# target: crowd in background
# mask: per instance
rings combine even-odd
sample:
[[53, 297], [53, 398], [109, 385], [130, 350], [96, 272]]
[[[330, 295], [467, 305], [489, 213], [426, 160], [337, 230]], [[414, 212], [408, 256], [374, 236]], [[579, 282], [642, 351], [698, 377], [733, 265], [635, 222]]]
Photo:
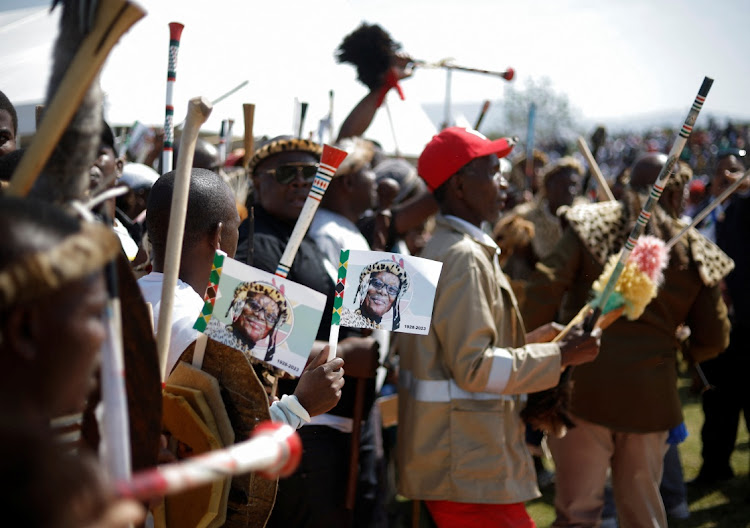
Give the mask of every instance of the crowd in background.
[[[355, 135], [367, 138], [366, 123], [341, 132], [339, 144], [363, 157], [341, 171], [339, 182], [321, 206], [335, 226], [345, 226], [341, 235], [319, 228], [301, 253], [301, 259], [324, 259], [321, 240], [358, 244], [362, 247], [419, 255], [434, 228], [437, 207], [418, 174], [415, 160], [396, 159], [379, 150], [376, 139], [366, 147], [340, 142]], [[533, 171], [526, 173], [526, 153], [519, 147], [500, 163], [499, 171], [508, 182], [509, 207], [488, 230], [502, 250], [501, 263], [512, 281], [522, 307], [527, 301], [522, 283], [532, 278], [537, 265], [551, 255], [566, 226], [558, 221], [570, 207], [596, 201], [596, 182], [574, 144], [536, 145]], [[733, 476], [727, 460], [734, 447], [739, 412], [748, 413], [747, 396], [736, 385], [741, 382], [736, 373], [748, 365], [746, 306], [738, 297], [746, 295], [748, 242], [740, 232], [748, 227], [746, 213], [734, 213], [741, 206], [747, 209], [747, 189], [741, 187], [738, 195], [717, 209], [717, 213], [699, 226], [709, 239], [735, 259], [735, 272], [721, 283], [733, 328], [731, 349], [707, 364], [708, 383], [715, 387], [703, 396], [707, 422], [702, 433], [704, 466], [699, 477], [701, 485], [717, 486]], [[320, 147], [300, 138], [267, 138], [259, 131], [253, 154], [230, 148], [223, 160], [217, 146], [200, 139], [193, 167], [218, 173], [234, 192], [240, 242], [233, 247], [244, 261], [251, 261], [271, 272], [295, 217], [290, 195], [273, 201], [268, 187], [281, 184], [262, 171], [279, 170], [283, 154], [272, 149], [278, 141], [300, 155], [286, 162], [315, 164]], [[392, 426], [384, 428], [374, 398], [395, 393], [399, 380], [399, 345], [363, 332], [342, 333], [345, 366], [361, 371], [357, 377], [368, 379], [368, 400], [363, 433], [356, 524], [362, 526], [388, 526], [397, 523], [394, 454], [396, 447]], [[153, 226], [148, 227], [149, 192], [160, 179], [159, 145], [138, 163], [124, 146], [125, 136], [116, 138], [105, 122], [98, 157], [91, 170], [91, 188], [124, 187], [129, 191], [116, 199], [114, 228], [134, 269], [139, 276], [155, 271], [148, 234], [153, 238]], [[687, 222], [727, 186], [727, 173], [736, 179], [746, 168], [750, 125], [737, 123], [720, 124], [709, 119], [708, 123], [695, 129], [681, 155], [677, 178], [684, 177], [684, 203], [679, 215]], [[601, 127], [588, 139], [600, 168], [614, 192], [629, 187], [632, 167], [646, 154], [667, 153], [676, 139], [676, 129], [610, 134]], [[338, 408], [335, 417], [303, 427], [308, 448], [346, 473], [346, 452], [351, 433], [351, 411]], [[271, 524], [299, 523], [312, 511], [322, 519], [331, 514], [309, 506], [320, 500], [315, 493], [300, 499], [315, 482], [337, 481], [334, 490], [343, 494], [345, 483], [338, 476], [306, 481], [302, 474], [282, 485]], [[11, 102], [1, 96], [0, 103], [0, 175], [5, 187], [22, 153], [14, 148], [17, 120]], [[664, 502], [667, 514], [680, 518], [689, 516], [678, 458], [665, 463], [665, 474], [677, 469], [671, 484], [677, 500]], [[525, 438], [534, 456], [540, 486], [551, 483], [549, 464], [542, 462], [545, 448], [541, 433], [529, 427]], [[288, 278], [315, 286], [320, 280], [298, 266]], [[305, 196], [310, 182], [299, 173], [292, 181], [298, 195]], [[375, 371], [379, 363], [389, 369], [384, 382], [375, 388]], [[731, 240], [715, 226], [731, 221], [737, 232]], [[281, 394], [304, 396], [292, 385], [281, 384]], [[502, 135], [517, 135], [519, 131], [502, 131]], [[227, 237], [219, 233], [222, 244], [226, 247]], [[313, 510], [298, 510], [304, 503]], [[310, 475], [318, 470], [305, 466]], [[249, 170], [242, 160], [251, 161]], [[204, 292], [194, 288], [201, 299]]]

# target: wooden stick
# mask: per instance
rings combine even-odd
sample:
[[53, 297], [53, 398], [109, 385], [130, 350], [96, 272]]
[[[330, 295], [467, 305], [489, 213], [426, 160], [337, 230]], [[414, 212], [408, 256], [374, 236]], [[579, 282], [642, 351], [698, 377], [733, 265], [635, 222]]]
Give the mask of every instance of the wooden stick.
[[585, 140], [581, 135], [577, 139], [578, 146], [587, 161], [591, 171], [598, 183], [598, 193], [600, 201], [615, 201], [615, 198], [606, 181], [598, 165]]
[[558, 335], [550, 341], [554, 343], [558, 342], [564, 338], [576, 324], [580, 323], [585, 318], [586, 314], [590, 311], [591, 307], [590, 303], [586, 303], [581, 309], [571, 320], [566, 326]]
[[176, 287], [180, 265], [187, 209], [191, 170], [196, 142], [201, 125], [206, 121], [212, 110], [210, 103], [204, 98], [199, 97], [189, 100], [186, 124], [181, 139], [171, 205], [165, 260], [163, 270], [164, 274], [157, 334], [157, 346], [162, 382], [167, 378], [167, 363], [171, 334], [172, 313], [174, 301], [174, 291]]
[[40, 104], [35, 106], [35, 130], [39, 130], [42, 120], [45, 108], [45, 104]]
[[126, 31], [146, 14], [140, 7], [125, 0], [101, 0], [92, 30], [84, 39], [49, 104], [32, 143], [17, 167], [5, 192], [10, 196], [24, 196], [28, 194], [78, 108], [86, 93], [112, 48]]
[[246, 170], [254, 152], [254, 138], [253, 133], [254, 119], [255, 105], [247, 103], [243, 105], [244, 127], [244, 147], [245, 153], [243, 157], [243, 165]]
[[535, 128], [536, 104], [533, 102], [529, 104], [527, 131], [526, 152], [526, 161], [524, 169], [526, 177], [526, 188], [536, 192], [538, 183], [536, 179], [534, 168], [534, 158]]
[[485, 116], [489, 109], [491, 104], [490, 100], [485, 100], [475, 123], [474, 130], [478, 130]]
[[[583, 321], [588, 312], [591, 310], [591, 306], [588, 302], [559, 334], [552, 339], [553, 343], [558, 342], [566, 336], [574, 326]], [[621, 306], [610, 311], [603, 315], [599, 318], [595, 327], [599, 327], [602, 331], [607, 328], [616, 320], [621, 316], [624, 310], [624, 306]]]
[[306, 117], [307, 111], [309, 106], [307, 102], [300, 102], [300, 114], [298, 128], [298, 132], [297, 136], [300, 138], [303, 138], [303, 134], [304, 124]]
[[351, 438], [347, 487], [345, 505], [346, 509], [353, 513], [356, 500], [356, 494], [359, 470], [358, 466], [361, 426], [363, 418], [364, 402], [367, 385], [367, 380], [364, 378], [358, 378], [356, 382], [355, 403], [354, 401], [352, 434]]
[[665, 244], [666, 251], [669, 251], [689, 229], [695, 227], [709, 214], [733, 193], [741, 184], [750, 172], [747, 171], [731, 185], [727, 188], [705, 208], [697, 214], [691, 223], [685, 227], [676, 235]]

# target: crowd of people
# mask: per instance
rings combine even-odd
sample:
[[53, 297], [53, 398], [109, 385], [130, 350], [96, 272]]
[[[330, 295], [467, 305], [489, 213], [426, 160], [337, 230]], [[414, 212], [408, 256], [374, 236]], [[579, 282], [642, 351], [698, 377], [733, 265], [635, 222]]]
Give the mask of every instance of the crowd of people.
[[[385, 92], [408, 76], [403, 57], [396, 57], [392, 68], [345, 119], [335, 144], [349, 153], [329, 186], [289, 270], [288, 279], [326, 295], [326, 308], [304, 372], [296, 379], [272, 373], [247, 353], [233, 358], [252, 363], [251, 380], [262, 392], [229, 396], [232, 364], [215, 375], [229, 409], [239, 396], [254, 403], [259, 415], [293, 426], [302, 438], [303, 456], [295, 473], [273, 485], [234, 480], [227, 494], [225, 526], [387, 527], [402, 522], [392, 504], [396, 494], [423, 504], [426, 521], [437, 526], [535, 526], [524, 504], [538, 496], [547, 445], [554, 463], [556, 526], [597, 527], [615, 511], [619, 527], [667, 526], [668, 518], [689, 516], [677, 445], [684, 420], [677, 388], [680, 360], [701, 367], [710, 388], [703, 393], [702, 467], [694, 485], [717, 486], [735, 476], [728, 461], [735, 447], [740, 414], [750, 423], [750, 395], [741, 382], [749, 360], [750, 245], [742, 230], [749, 225], [750, 184], [746, 181], [697, 226], [681, 234], [682, 228], [746, 170], [747, 125], [695, 129], [646, 227], [646, 233], [670, 245], [659, 292], [636, 321], [623, 317], [592, 328], [582, 322], [562, 330], [588, 301], [609, 257], [621, 251], [675, 140], [674, 131], [608, 136], [602, 128], [593, 135], [594, 153], [617, 199], [598, 202], [590, 171], [572, 146], [523, 153], [509, 137], [492, 140], [473, 130], [449, 126], [430, 139], [417, 161], [389, 157], [366, 132]], [[158, 327], [175, 172], [160, 174], [159, 153], [149, 153], [146, 164], [133, 162], [108, 124], [102, 121], [98, 153], [89, 166], [87, 198], [116, 187], [124, 191], [96, 211], [103, 221], [78, 218], [67, 205], [36, 198], [0, 197], [0, 350], [3, 356], [0, 442], [18, 456], [4, 457], [5, 513], [19, 526], [124, 526], [139, 522], [157, 507], [118, 498], [95, 460], [96, 444], [84, 433], [72, 453], [61, 448], [52, 428], [63, 416], [84, 416], [95, 400], [100, 350], [108, 332], [103, 323], [113, 262], [123, 261], [138, 280], [138, 302], [151, 305], [153, 329]], [[200, 140], [191, 172], [181, 262], [172, 311], [167, 373], [196, 358], [200, 336], [194, 325], [202, 310], [216, 251], [270, 273], [275, 272], [312, 186], [323, 147], [307, 138], [260, 137], [253, 152], [236, 152], [223, 161], [213, 144]], [[335, 359], [327, 360], [340, 249], [391, 251], [443, 262], [428, 335], [385, 332], [380, 320], [388, 312], [399, 331], [399, 297], [408, 287], [409, 275], [394, 259], [375, 262], [361, 272], [355, 310], [345, 311]], [[273, 342], [290, 309], [283, 295], [270, 283], [239, 283], [231, 306], [232, 322], [217, 341], [248, 352], [263, 338]], [[18, 119], [13, 104], [0, 91], [0, 178], [4, 191], [24, 153], [17, 146]], [[392, 392], [398, 393], [398, 432], [384, 425], [377, 397]], [[563, 423], [535, 413], [530, 402], [552, 397]], [[234, 431], [245, 434], [255, 420], [229, 411]], [[161, 452], [153, 463], [185, 454]], [[376, 375], [384, 364], [388, 370], [384, 384]], [[170, 431], [164, 429], [160, 446], [169, 445]]]

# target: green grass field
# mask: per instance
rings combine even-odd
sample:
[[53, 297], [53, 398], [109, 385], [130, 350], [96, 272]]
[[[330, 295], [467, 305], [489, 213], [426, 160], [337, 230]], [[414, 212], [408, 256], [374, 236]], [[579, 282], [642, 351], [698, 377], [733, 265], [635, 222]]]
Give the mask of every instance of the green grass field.
[[[750, 479], [748, 475], [750, 460], [749, 440], [744, 421], [741, 421], [737, 445], [731, 461], [736, 477], [712, 490], [693, 490], [688, 487], [688, 499], [691, 515], [689, 519], [680, 521], [669, 519], [670, 528], [750, 528]], [[689, 380], [683, 377], [680, 388], [684, 414], [690, 437], [679, 446], [686, 482], [692, 479], [698, 474], [701, 463], [701, 451], [700, 431], [703, 421], [703, 415], [699, 396], [691, 395], [688, 390]], [[549, 527], [554, 520], [554, 487], [544, 490], [543, 497], [528, 504], [528, 510], [539, 528]]]

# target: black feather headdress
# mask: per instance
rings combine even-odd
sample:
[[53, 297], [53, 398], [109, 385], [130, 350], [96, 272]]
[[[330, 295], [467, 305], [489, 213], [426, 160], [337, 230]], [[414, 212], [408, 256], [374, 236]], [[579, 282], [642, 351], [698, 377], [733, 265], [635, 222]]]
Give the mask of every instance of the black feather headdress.
[[396, 52], [401, 49], [401, 44], [393, 41], [388, 33], [376, 24], [369, 25], [363, 22], [358, 28], [345, 37], [337, 49], [335, 55], [338, 63], [351, 63], [357, 68], [358, 79], [372, 90], [381, 86], [385, 74], [391, 65], [392, 58]]

